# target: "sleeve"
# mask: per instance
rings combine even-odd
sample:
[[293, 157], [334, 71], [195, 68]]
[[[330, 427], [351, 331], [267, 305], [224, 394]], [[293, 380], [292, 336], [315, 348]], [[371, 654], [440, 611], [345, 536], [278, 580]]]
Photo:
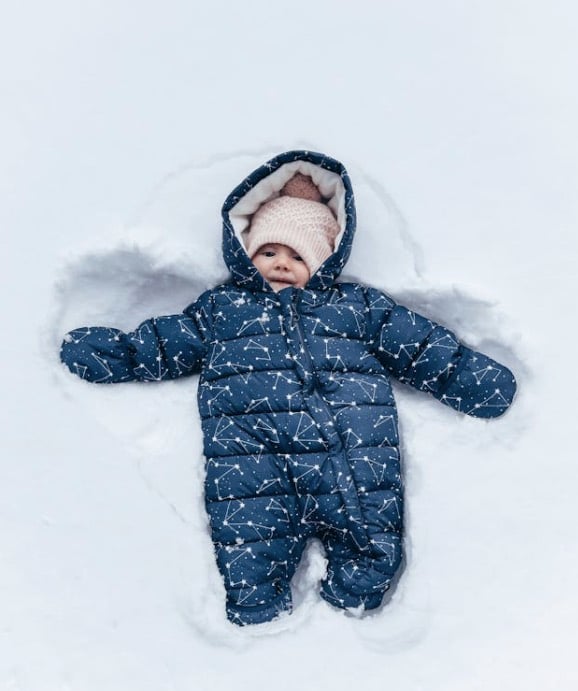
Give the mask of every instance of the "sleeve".
[[396, 303], [383, 293], [368, 288], [368, 299], [370, 343], [376, 357], [388, 371], [401, 381], [419, 390], [428, 392], [443, 403], [462, 413], [482, 418], [498, 417], [506, 411], [512, 402], [516, 391], [516, 380], [508, 368], [482, 353], [473, 350], [459, 342], [452, 331]]
[[133, 331], [126, 334], [118, 329], [106, 327], [83, 327], [70, 332], [64, 337], [59, 357], [69, 370], [83, 379], [95, 383], [114, 383], [133, 381], [151, 382], [191, 375], [200, 371], [208, 346], [210, 330], [208, 306], [202, 295], [197, 302], [189, 306], [182, 314], [158, 317], [146, 320]]

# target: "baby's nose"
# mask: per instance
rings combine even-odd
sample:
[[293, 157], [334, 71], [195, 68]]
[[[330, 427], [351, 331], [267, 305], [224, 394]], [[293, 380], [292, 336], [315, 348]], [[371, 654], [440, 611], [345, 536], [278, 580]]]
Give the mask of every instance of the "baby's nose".
[[276, 263], [278, 268], [288, 268], [288, 258], [282, 255], [278, 255], [277, 257], [277, 261]]

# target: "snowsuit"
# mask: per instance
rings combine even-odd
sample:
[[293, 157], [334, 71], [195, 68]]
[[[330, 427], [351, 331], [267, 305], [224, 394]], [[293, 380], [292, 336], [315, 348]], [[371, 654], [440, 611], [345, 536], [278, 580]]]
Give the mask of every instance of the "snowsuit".
[[[183, 314], [148, 319], [130, 334], [106, 327], [80, 328], [66, 335], [60, 357], [72, 372], [91, 382], [157, 381], [201, 373], [198, 395], [206, 460], [205, 498], [218, 565], [225, 583], [228, 619], [238, 624], [261, 623], [291, 609], [290, 583], [308, 538], [316, 536], [325, 546], [329, 568], [321, 586], [321, 596], [336, 607], [378, 608], [402, 562], [403, 497], [396, 409], [390, 382], [390, 374], [463, 413], [484, 418], [500, 416], [512, 402], [516, 385], [512, 372], [492, 359], [459, 343], [451, 331], [399, 305], [382, 292], [354, 283], [335, 283], [349, 255], [355, 229], [354, 199], [349, 178], [342, 164], [317, 152], [293, 151], [279, 155], [249, 175], [227, 198], [223, 207], [223, 252], [232, 280], [202, 294]], [[297, 170], [313, 177], [341, 225], [335, 252], [310, 279], [304, 289], [289, 287], [275, 293], [254, 267], [242, 244], [252, 213], [275, 194]]]

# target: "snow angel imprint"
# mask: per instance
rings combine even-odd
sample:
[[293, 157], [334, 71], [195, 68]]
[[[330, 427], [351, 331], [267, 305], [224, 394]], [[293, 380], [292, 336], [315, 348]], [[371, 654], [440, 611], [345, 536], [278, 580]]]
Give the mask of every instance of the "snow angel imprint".
[[355, 231], [355, 205], [349, 176], [341, 163], [320, 153], [292, 150], [277, 156], [253, 172], [227, 198], [223, 207], [223, 255], [231, 275], [228, 282], [205, 292], [181, 314], [151, 318], [129, 333], [106, 327], [79, 328], [66, 335], [61, 352], [62, 361], [78, 376], [95, 383], [154, 382], [201, 373], [198, 394], [206, 460], [205, 498], [217, 562], [225, 584], [227, 616], [240, 625], [266, 622], [291, 609], [290, 582], [308, 539], [317, 536], [325, 547], [328, 566], [319, 594], [336, 608], [378, 608], [402, 563], [403, 501], [396, 408], [390, 384], [391, 375], [460, 412], [486, 419], [504, 414], [515, 394], [515, 378], [506, 367], [460, 343], [451, 331], [398, 304], [385, 293], [357, 283], [335, 282], [349, 256]]

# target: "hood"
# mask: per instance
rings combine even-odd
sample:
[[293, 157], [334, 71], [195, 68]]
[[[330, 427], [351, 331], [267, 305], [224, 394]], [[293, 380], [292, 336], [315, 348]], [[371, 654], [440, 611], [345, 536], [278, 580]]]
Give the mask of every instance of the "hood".
[[348, 173], [340, 162], [321, 153], [302, 150], [280, 153], [248, 175], [228, 196], [222, 208], [223, 228], [223, 256], [235, 284], [256, 291], [273, 292], [272, 288], [259, 273], [245, 250], [244, 238], [247, 234], [252, 216], [261, 205], [277, 197], [283, 185], [298, 172], [310, 176], [319, 189], [339, 223], [340, 231], [336, 239], [334, 252], [311, 277], [306, 287], [312, 289], [323, 289], [329, 287], [340, 274], [350, 254], [355, 228], [355, 210], [353, 193]]

